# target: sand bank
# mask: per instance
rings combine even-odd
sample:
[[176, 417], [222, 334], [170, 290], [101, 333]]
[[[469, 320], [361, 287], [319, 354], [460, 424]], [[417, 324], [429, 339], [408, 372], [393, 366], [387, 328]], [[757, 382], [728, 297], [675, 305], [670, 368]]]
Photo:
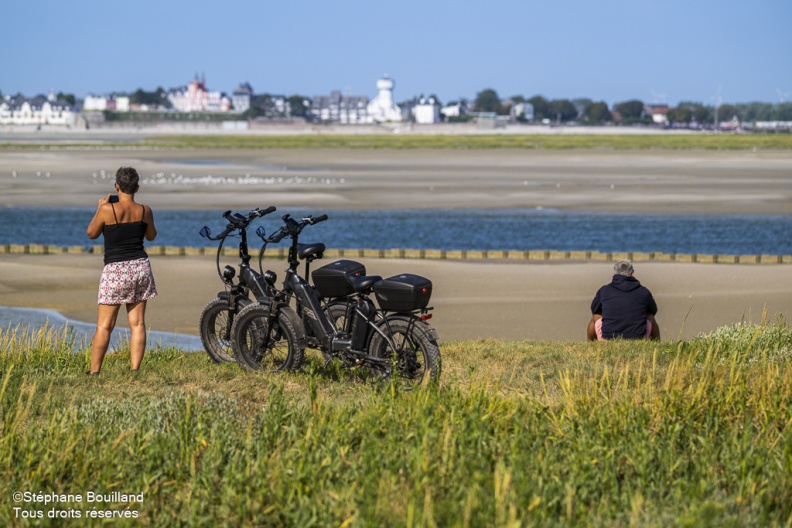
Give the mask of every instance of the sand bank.
[[309, 206], [321, 211], [337, 209], [386, 209], [485, 208], [552, 208], [577, 211], [684, 213], [719, 213], [792, 214], [792, 181], [789, 176], [792, 152], [700, 151], [641, 151], [423, 150], [276, 149], [264, 150], [104, 150], [99, 146], [84, 150], [4, 151], [0, 154], [0, 206], [47, 205], [87, 206], [95, 204], [99, 196], [113, 191], [112, 177], [120, 165], [136, 166], [144, 180], [138, 200], [158, 208], [177, 209], [225, 209], [261, 206]]

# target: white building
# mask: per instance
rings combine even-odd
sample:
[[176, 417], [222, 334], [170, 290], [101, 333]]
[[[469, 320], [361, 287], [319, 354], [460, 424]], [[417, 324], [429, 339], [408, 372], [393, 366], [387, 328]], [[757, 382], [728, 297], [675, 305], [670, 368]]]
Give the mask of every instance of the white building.
[[667, 125], [668, 123], [667, 114], [669, 110], [669, 106], [666, 104], [644, 104], [644, 115], [651, 116], [653, 123], [660, 125]]
[[386, 76], [377, 81], [378, 95], [368, 103], [367, 112], [370, 119], [374, 122], [400, 122], [402, 119], [401, 109], [393, 102], [393, 95], [394, 81]]
[[49, 125], [72, 126], [76, 120], [76, 115], [71, 105], [64, 101], [55, 99], [54, 95], [51, 91], [48, 97], [40, 96], [30, 99], [6, 96], [0, 103], [0, 125]]
[[108, 109], [108, 97], [100, 96], [89, 94], [85, 96], [83, 103], [83, 111], [89, 112], [96, 111], [104, 111]]
[[126, 96], [120, 96], [115, 98], [116, 108], [115, 108], [117, 112], [128, 112], [130, 109], [130, 98]]
[[440, 109], [434, 98], [429, 98], [428, 100], [421, 98], [418, 104], [413, 107], [412, 111], [414, 120], [416, 124], [433, 124], [439, 122]]
[[87, 112], [96, 111], [103, 111], [108, 110], [120, 112], [129, 112], [129, 97], [125, 96], [101, 96], [89, 94], [84, 98], [83, 105], [83, 111]]
[[345, 124], [366, 124], [372, 122], [367, 110], [369, 103], [367, 96], [355, 96], [343, 95], [338, 91], [334, 91], [328, 96], [316, 96], [312, 99], [309, 114], [313, 120], [323, 122], [335, 122]]
[[450, 101], [447, 105], [440, 109], [440, 113], [447, 118], [454, 117], [458, 117], [465, 114], [465, 108], [464, 104], [460, 101]]

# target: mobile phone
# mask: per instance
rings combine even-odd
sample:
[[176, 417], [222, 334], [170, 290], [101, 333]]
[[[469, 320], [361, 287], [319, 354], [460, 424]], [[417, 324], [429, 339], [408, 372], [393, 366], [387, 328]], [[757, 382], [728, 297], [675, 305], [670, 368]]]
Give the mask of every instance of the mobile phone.
[[117, 195], [110, 195], [109, 202], [110, 203], [118, 203], [119, 199], [119, 196]]

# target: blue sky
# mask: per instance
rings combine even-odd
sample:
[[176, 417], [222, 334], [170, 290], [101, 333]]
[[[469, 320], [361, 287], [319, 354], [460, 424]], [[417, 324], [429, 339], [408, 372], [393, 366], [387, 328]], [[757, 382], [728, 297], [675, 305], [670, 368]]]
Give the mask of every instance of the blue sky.
[[365, 2], [361, 0], [221, 1], [83, 0], [78, 2], [5, 0], [2, 10], [0, 92], [32, 96], [52, 89], [83, 97], [88, 93], [128, 92], [186, 85], [197, 73], [205, 76], [208, 89], [230, 92], [241, 82], [249, 81], [257, 93], [320, 95], [336, 89], [355, 95], [376, 95], [375, 81], [385, 73], [395, 79], [395, 100], [434, 93], [444, 102], [461, 97], [473, 98], [482, 89], [494, 88], [501, 97], [543, 95], [549, 99], [587, 97], [612, 104], [630, 99], [675, 104], [682, 100], [713, 104], [718, 97], [723, 102], [792, 101], [792, 0], [547, 0], [433, 1]]

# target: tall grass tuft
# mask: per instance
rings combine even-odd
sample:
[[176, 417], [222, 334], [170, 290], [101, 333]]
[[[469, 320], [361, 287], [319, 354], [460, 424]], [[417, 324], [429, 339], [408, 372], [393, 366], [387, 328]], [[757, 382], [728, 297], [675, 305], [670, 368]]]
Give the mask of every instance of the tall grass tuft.
[[48, 325], [35, 328], [22, 324], [14, 326], [9, 326], [0, 332], [0, 374], [14, 366], [23, 367], [28, 370], [41, 373], [70, 372], [81, 367], [83, 363], [78, 355], [74, 355], [79, 344], [76, 336], [71, 327], [67, 325], [58, 328]]
[[[399, 383], [375, 382], [335, 367], [325, 369], [317, 353], [301, 374], [245, 372], [233, 365], [214, 365], [206, 356], [170, 349], [151, 352], [137, 375], [127, 371], [125, 351], [114, 353], [99, 378], [78, 375], [88, 358], [78, 353], [62, 361], [63, 349], [54, 337], [32, 353], [33, 331], [15, 341], [3, 332], [0, 389], [0, 496], [10, 498], [14, 491], [144, 493], [143, 503], [97, 505], [101, 508], [136, 511], [140, 518], [119, 525], [180, 526], [252, 525], [261, 526], [786, 526], [792, 518], [792, 363], [788, 352], [790, 330], [780, 323], [756, 329], [726, 327], [687, 342], [640, 342], [576, 343], [484, 340], [443, 344], [444, 374], [441, 384], [406, 391]], [[10, 507], [0, 510], [2, 525], [22, 524]], [[85, 517], [97, 504], [71, 504]]]

